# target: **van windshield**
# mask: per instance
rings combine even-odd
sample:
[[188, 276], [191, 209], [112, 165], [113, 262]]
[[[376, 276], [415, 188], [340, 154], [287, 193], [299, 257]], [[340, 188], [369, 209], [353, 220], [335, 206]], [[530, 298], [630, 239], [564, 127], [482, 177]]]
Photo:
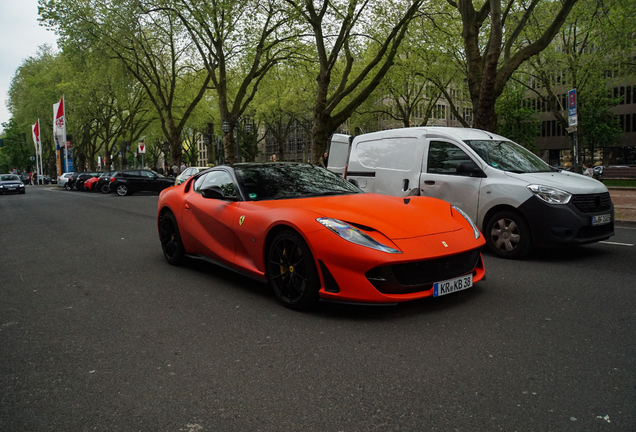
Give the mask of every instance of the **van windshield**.
[[483, 160], [487, 164], [496, 169], [517, 173], [551, 172], [551, 170], [548, 164], [528, 150], [521, 146], [512, 142], [508, 141], [478, 140], [467, 140], [464, 142], [472, 148]]

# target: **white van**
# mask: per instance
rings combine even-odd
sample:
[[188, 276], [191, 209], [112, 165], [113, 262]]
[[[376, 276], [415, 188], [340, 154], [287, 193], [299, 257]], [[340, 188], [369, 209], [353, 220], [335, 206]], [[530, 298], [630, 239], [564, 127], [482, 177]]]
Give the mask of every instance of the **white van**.
[[[604, 240], [614, 235], [614, 208], [607, 189], [602, 183], [592, 178], [569, 172], [552, 170], [545, 162], [526, 149], [499, 135], [476, 129], [437, 127], [416, 127], [382, 131], [356, 136], [348, 147], [343, 144], [348, 141], [347, 135], [336, 135], [329, 153], [329, 169], [355, 181], [363, 191], [399, 196], [419, 195], [440, 198], [461, 208], [474, 220], [484, 233], [488, 246], [496, 255], [506, 258], [522, 258], [534, 246], [580, 245]], [[340, 166], [343, 159], [348, 160], [348, 164], [343, 170]], [[336, 161], [338, 166], [332, 166], [332, 160]]]

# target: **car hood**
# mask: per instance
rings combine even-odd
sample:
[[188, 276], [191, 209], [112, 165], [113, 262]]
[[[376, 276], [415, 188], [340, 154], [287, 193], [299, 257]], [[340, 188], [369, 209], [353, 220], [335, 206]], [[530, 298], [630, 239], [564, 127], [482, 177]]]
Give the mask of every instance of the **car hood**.
[[7, 186], [16, 186], [21, 184], [23, 182], [20, 180], [10, 180], [6, 181], [0, 181], [0, 185]]
[[593, 178], [570, 172], [563, 171], [559, 172], [548, 172], [526, 173], [521, 174], [506, 172], [508, 176], [528, 183], [554, 187], [573, 194], [586, 194], [603, 193], [608, 192], [607, 187], [599, 181]]
[[[309, 213], [311, 218], [325, 217], [337, 219], [366, 230], [368, 228], [378, 231], [393, 240], [405, 239], [461, 230], [463, 226], [452, 218], [450, 203], [433, 198], [417, 196], [406, 198], [370, 193], [359, 194], [266, 201], [260, 201], [256, 204], [273, 209], [294, 209], [298, 212]], [[288, 215], [293, 223], [291, 214], [283, 212]]]

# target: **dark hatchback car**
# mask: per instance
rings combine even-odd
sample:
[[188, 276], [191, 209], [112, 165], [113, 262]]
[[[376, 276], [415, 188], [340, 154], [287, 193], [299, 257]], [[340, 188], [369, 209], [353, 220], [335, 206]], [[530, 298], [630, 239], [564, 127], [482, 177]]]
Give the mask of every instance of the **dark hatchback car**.
[[68, 180], [65, 185], [65, 189], [68, 191], [75, 190], [77, 190], [76, 187], [74, 188], [75, 183], [80, 174], [83, 174], [83, 172], [73, 172], [71, 176]]
[[25, 188], [24, 184], [18, 175], [14, 174], [2, 174], [0, 177], [0, 194], [14, 193], [25, 194]]
[[110, 171], [102, 173], [94, 187], [94, 191], [101, 192], [105, 194], [110, 192], [109, 185], [111, 178], [118, 172], [114, 171]]
[[174, 185], [174, 178], [165, 177], [151, 170], [123, 170], [116, 173], [110, 180], [109, 187], [111, 191], [115, 191], [118, 195], [123, 196], [139, 192], [160, 192], [165, 189]]

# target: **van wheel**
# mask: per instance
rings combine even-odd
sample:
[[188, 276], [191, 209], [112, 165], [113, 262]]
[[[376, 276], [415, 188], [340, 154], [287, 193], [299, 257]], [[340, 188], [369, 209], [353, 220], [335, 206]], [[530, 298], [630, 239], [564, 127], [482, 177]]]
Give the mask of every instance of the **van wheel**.
[[521, 215], [515, 212], [509, 211], [500, 211], [495, 214], [489, 219], [484, 232], [489, 249], [496, 255], [502, 258], [511, 259], [520, 259], [527, 255], [531, 248], [531, 233], [528, 225]]

